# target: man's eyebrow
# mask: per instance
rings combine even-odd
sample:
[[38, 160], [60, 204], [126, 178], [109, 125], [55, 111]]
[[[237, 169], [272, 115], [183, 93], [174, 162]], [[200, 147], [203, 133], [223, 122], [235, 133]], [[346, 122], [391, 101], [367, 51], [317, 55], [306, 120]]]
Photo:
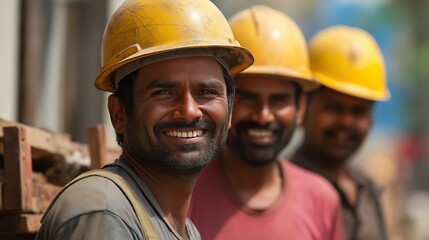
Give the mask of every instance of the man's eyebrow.
[[164, 80], [159, 79], [152, 81], [147, 87], [147, 89], [158, 88], [172, 88], [177, 86], [180, 84], [177, 82], [166, 81]]
[[287, 92], [284, 92], [280, 93], [276, 93], [270, 95], [273, 97], [289, 97], [293, 96], [293, 93]]
[[244, 90], [236, 89], [236, 94], [238, 94], [250, 97], [258, 97], [258, 94], [257, 94], [253, 92], [246, 91]]
[[196, 85], [201, 88], [223, 88], [224, 86], [224, 84], [220, 81], [200, 81], [199, 83], [198, 81]]

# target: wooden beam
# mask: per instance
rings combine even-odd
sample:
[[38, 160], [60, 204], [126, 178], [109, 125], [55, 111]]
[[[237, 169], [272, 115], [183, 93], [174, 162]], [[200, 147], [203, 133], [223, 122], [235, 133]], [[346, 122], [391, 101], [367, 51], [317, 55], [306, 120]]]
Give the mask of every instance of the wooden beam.
[[24, 127], [27, 132], [27, 140], [31, 147], [32, 158], [33, 160], [33, 165], [36, 167], [42, 165], [50, 165], [54, 164], [57, 159], [62, 156], [64, 157], [69, 155], [75, 152], [79, 152], [82, 156], [89, 157], [89, 150], [86, 144], [79, 143], [77, 142], [73, 142], [69, 134], [61, 133], [55, 133], [23, 124], [6, 120], [0, 119], [0, 155], [3, 154], [4, 150], [2, 142], [3, 142], [3, 128], [7, 127], [14, 126]]
[[27, 140], [26, 128], [18, 127], [14, 127], [8, 127], [4, 128], [4, 182], [3, 205], [3, 210], [8, 211], [12, 211], [23, 212], [31, 210], [33, 189], [32, 180], [32, 167], [31, 150]]
[[88, 143], [91, 159], [91, 169], [98, 169], [105, 165], [106, 163], [106, 141], [105, 130], [104, 126], [100, 124], [101, 125], [94, 125], [89, 127], [88, 130]]
[[40, 227], [40, 219], [41, 221], [42, 214], [2, 214], [0, 218], [0, 234], [11, 233], [34, 233], [38, 231]]
[[65, 142], [70, 142], [70, 136], [66, 134], [51, 133], [51, 132], [40, 129], [23, 124], [11, 121], [0, 119], [0, 138], [4, 136], [3, 128], [8, 127], [14, 126], [25, 127], [27, 131], [28, 135], [28, 139], [29, 144], [39, 151], [49, 153], [57, 153], [59, 148], [58, 143], [56, 143], [57, 140], [64, 145]]
[[0, 210], [3, 209], [3, 184], [4, 183], [0, 182]]

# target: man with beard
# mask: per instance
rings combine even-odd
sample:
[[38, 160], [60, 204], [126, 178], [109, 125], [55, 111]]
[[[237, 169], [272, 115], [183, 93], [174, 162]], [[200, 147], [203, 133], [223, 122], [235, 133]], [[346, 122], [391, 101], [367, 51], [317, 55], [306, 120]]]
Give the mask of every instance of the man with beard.
[[112, 123], [117, 135], [117, 140], [123, 151], [118, 160], [102, 169], [79, 177], [61, 191], [45, 214], [37, 239], [199, 239], [200, 235], [187, 217], [191, 195], [197, 175], [221, 149], [225, 142], [230, 118], [234, 88], [230, 74], [238, 73], [252, 64], [253, 58], [249, 51], [241, 47], [232, 34], [230, 27], [221, 12], [208, 0], [126, 0], [110, 19], [103, 36], [102, 59], [103, 65], [95, 82], [97, 89], [114, 93], [108, 98], [108, 107]]
[[293, 158], [293, 163], [320, 174], [329, 180], [339, 193], [342, 205], [343, 219], [346, 231], [347, 239], [362, 240], [378, 240], [387, 239], [386, 231], [379, 201], [380, 193], [380, 187], [359, 169], [349, 164], [349, 160], [363, 142], [372, 124], [372, 115], [373, 101], [389, 99], [389, 92], [385, 83], [384, 60], [375, 40], [365, 31], [361, 29], [342, 26], [335, 26], [324, 30], [315, 35], [310, 44], [310, 63], [315, 79], [322, 84], [321, 88], [309, 94], [308, 106], [303, 125], [305, 130], [303, 142]]
[[255, 59], [255, 64], [234, 78], [236, 89], [236, 95], [230, 130], [228, 134], [227, 147], [220, 156], [201, 172], [196, 184], [191, 202], [190, 217], [199, 230], [203, 239], [285, 239], [316, 240], [338, 240], [344, 237], [338, 196], [326, 180], [279, 158], [279, 153], [288, 143], [297, 124], [301, 121], [305, 108], [306, 96], [302, 93], [318, 86], [310, 77], [307, 47], [301, 31], [292, 19], [277, 10], [264, 6], [255, 6], [235, 14], [229, 21], [234, 34], [242, 45], [251, 51]]

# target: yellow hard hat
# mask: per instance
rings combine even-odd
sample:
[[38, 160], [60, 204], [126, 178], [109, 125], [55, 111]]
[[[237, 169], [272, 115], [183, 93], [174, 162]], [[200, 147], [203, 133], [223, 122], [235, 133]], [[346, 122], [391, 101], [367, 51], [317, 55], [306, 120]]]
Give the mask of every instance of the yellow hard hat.
[[375, 40], [369, 33], [362, 29], [343, 26], [334, 26], [321, 31], [314, 36], [310, 42], [310, 63], [313, 74], [316, 80], [322, 84], [337, 91], [361, 98], [371, 100], [386, 100], [391, 96], [386, 85], [385, 68], [382, 54]]
[[109, 21], [104, 32], [102, 44], [102, 67], [95, 81], [95, 86], [99, 89], [104, 91], [115, 92], [120, 80], [128, 74], [147, 64], [176, 57], [195, 56], [209, 56], [217, 59], [222, 66], [232, 74], [238, 73], [253, 64], [253, 57], [249, 51], [241, 47], [234, 37], [227, 21], [217, 7], [208, 0], [127, 0], [118, 8]]
[[295, 81], [301, 85], [305, 91], [317, 88], [318, 84], [312, 80], [312, 76], [310, 71], [307, 45], [304, 37], [300, 29], [292, 19], [283, 13], [266, 6], [261, 5], [257, 5], [241, 11], [232, 16], [229, 20], [234, 35], [241, 45], [251, 51], [255, 59], [254, 64], [243, 72], [243, 74], [265, 74], [279, 76]]

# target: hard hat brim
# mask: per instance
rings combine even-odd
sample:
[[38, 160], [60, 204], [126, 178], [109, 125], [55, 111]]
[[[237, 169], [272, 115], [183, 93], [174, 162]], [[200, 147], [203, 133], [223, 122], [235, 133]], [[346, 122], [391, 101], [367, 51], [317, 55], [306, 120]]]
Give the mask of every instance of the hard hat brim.
[[317, 89], [320, 86], [318, 82], [314, 81], [311, 75], [308, 71], [302, 71], [302, 72], [295, 70], [272, 66], [255, 66], [253, 65], [242, 72], [241, 74], [267, 75], [275, 77], [279, 77], [284, 79], [298, 83], [302, 88], [304, 92], [312, 91]]
[[356, 97], [368, 100], [377, 101], [387, 101], [390, 97], [390, 91], [386, 88], [378, 90], [367, 88], [361, 85], [353, 84], [352, 82], [340, 81], [334, 79], [330, 77], [318, 72], [313, 73], [316, 81], [320, 82], [320, 84], [337, 91], [343, 93]]
[[[173, 58], [166, 53], [182, 52], [182, 54], [175, 54], [175, 57], [200, 56], [206, 56], [215, 58], [232, 75], [236, 74], [244, 70], [253, 64], [254, 60], [252, 54], [245, 48], [237, 46], [218, 44], [209, 45], [205, 42], [200, 44], [196, 43], [192, 43], [185, 47], [183, 43], [176, 46], [147, 48], [143, 49], [139, 48], [139, 50], [133, 54], [119, 61], [113, 61], [113, 64], [105, 64], [99, 73], [95, 81], [95, 87], [100, 90], [114, 93], [117, 90], [116, 87], [119, 81], [115, 82], [112, 76], [113, 73], [124, 66], [135, 61], [145, 58], [149, 58], [156, 55], [165, 54], [165, 58], [161, 57], [155, 61], [160, 61]], [[194, 54], [190, 55], [186, 54], [188, 50], [201, 50], [201, 54]], [[147, 66], [152, 61], [145, 61]], [[131, 71], [125, 74], [125, 75], [131, 73]], [[225, 62], [228, 66], [224, 66]], [[142, 64], [139, 68], [144, 66]]]

